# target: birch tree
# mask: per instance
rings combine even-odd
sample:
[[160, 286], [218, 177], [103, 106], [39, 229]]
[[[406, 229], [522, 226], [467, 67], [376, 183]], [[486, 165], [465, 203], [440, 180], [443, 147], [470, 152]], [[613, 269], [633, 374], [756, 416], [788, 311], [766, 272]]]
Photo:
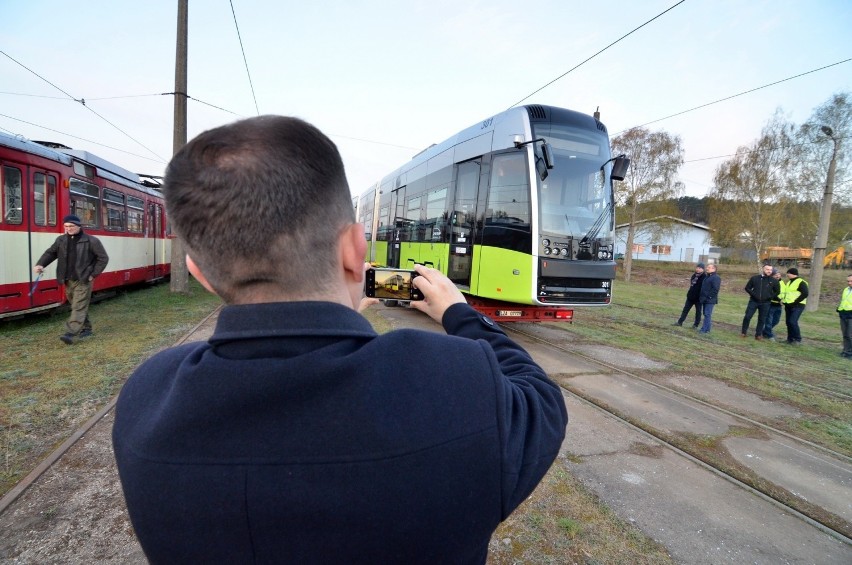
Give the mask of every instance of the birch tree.
[[720, 164], [716, 171], [713, 189], [710, 194], [712, 199], [710, 225], [715, 231], [719, 240], [734, 240], [755, 251], [759, 265], [761, 253], [778, 238], [778, 230], [784, 230], [784, 222], [789, 206], [792, 201], [788, 173], [796, 152], [793, 140], [796, 128], [784, 119], [782, 112], [778, 110], [763, 129], [760, 137], [752, 145], [739, 147], [732, 158]]
[[632, 267], [632, 255], [637, 221], [641, 219], [642, 206], [652, 202], [676, 198], [683, 192], [683, 183], [676, 181], [677, 171], [683, 163], [683, 151], [680, 137], [663, 131], [653, 132], [643, 127], [635, 127], [612, 139], [613, 155], [624, 154], [632, 160], [624, 181], [615, 182], [615, 191], [616, 201], [626, 214], [628, 230], [624, 262], [625, 280], [630, 281]]

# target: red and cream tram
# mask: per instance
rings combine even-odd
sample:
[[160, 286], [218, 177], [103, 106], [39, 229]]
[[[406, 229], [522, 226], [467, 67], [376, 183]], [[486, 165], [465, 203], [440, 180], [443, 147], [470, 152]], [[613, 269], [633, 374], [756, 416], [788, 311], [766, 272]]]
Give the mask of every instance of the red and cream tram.
[[61, 218], [70, 213], [80, 217], [85, 231], [98, 237], [103, 243], [110, 259], [106, 271], [94, 281], [94, 292], [165, 278], [170, 272], [170, 238], [167, 234], [163, 199], [160, 192], [142, 181], [139, 176], [87, 152], [71, 149], [61, 145], [23, 140], [0, 132], [0, 319], [57, 307], [64, 302], [64, 285], [56, 280], [56, 262], [50, 264], [38, 282], [32, 266], [63, 230]]

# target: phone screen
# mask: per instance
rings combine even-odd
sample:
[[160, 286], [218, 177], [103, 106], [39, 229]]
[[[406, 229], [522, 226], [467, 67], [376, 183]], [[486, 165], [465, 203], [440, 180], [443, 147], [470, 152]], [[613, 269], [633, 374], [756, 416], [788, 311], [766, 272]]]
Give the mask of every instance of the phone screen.
[[367, 297], [404, 301], [423, 300], [423, 295], [412, 285], [412, 280], [417, 274], [413, 270], [396, 269], [377, 268], [366, 271], [366, 280], [365, 293]]

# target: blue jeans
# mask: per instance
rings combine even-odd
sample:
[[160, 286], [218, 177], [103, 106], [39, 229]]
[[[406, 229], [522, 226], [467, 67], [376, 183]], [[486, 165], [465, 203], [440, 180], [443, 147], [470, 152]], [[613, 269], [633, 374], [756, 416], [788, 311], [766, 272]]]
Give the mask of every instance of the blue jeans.
[[757, 302], [751, 298], [748, 303], [742, 324], [742, 334], [747, 334], [749, 325], [756, 310], [758, 314], [758, 318], [756, 327], [755, 336], [763, 336], [765, 323], [769, 312], [770, 304], [769, 302]]
[[780, 321], [783, 309], [780, 304], [771, 304], [770, 306], [768, 318], [764, 326], [763, 336], [766, 338], [775, 338], [773, 331]]
[[703, 313], [703, 323], [699, 333], [709, 333], [711, 328], [712, 320], [712, 314], [715, 304], [711, 303], [702, 303], [701, 305]]
[[785, 308], [787, 332], [787, 342], [789, 343], [796, 342], [801, 343], [802, 339], [798, 322], [805, 308], [801, 305], [794, 306], [786, 303]]

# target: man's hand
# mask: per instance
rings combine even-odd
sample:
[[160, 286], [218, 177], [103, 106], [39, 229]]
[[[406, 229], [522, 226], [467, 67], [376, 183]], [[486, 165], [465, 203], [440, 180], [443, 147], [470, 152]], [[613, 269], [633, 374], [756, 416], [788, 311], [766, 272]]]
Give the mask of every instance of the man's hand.
[[410, 306], [427, 314], [434, 320], [440, 323], [446, 310], [452, 305], [458, 303], [466, 303], [465, 298], [452, 281], [439, 271], [422, 265], [415, 265], [414, 269], [418, 275], [412, 281], [415, 287], [420, 290], [424, 297], [424, 300], [410, 302]]
[[362, 297], [357, 310], [360, 314], [362, 312], [371, 306], [380, 303], [378, 299], [374, 298]]
[[34, 268], [34, 272], [41, 274], [43, 271], [44, 269], [45, 268], [40, 265], [35, 265]]

